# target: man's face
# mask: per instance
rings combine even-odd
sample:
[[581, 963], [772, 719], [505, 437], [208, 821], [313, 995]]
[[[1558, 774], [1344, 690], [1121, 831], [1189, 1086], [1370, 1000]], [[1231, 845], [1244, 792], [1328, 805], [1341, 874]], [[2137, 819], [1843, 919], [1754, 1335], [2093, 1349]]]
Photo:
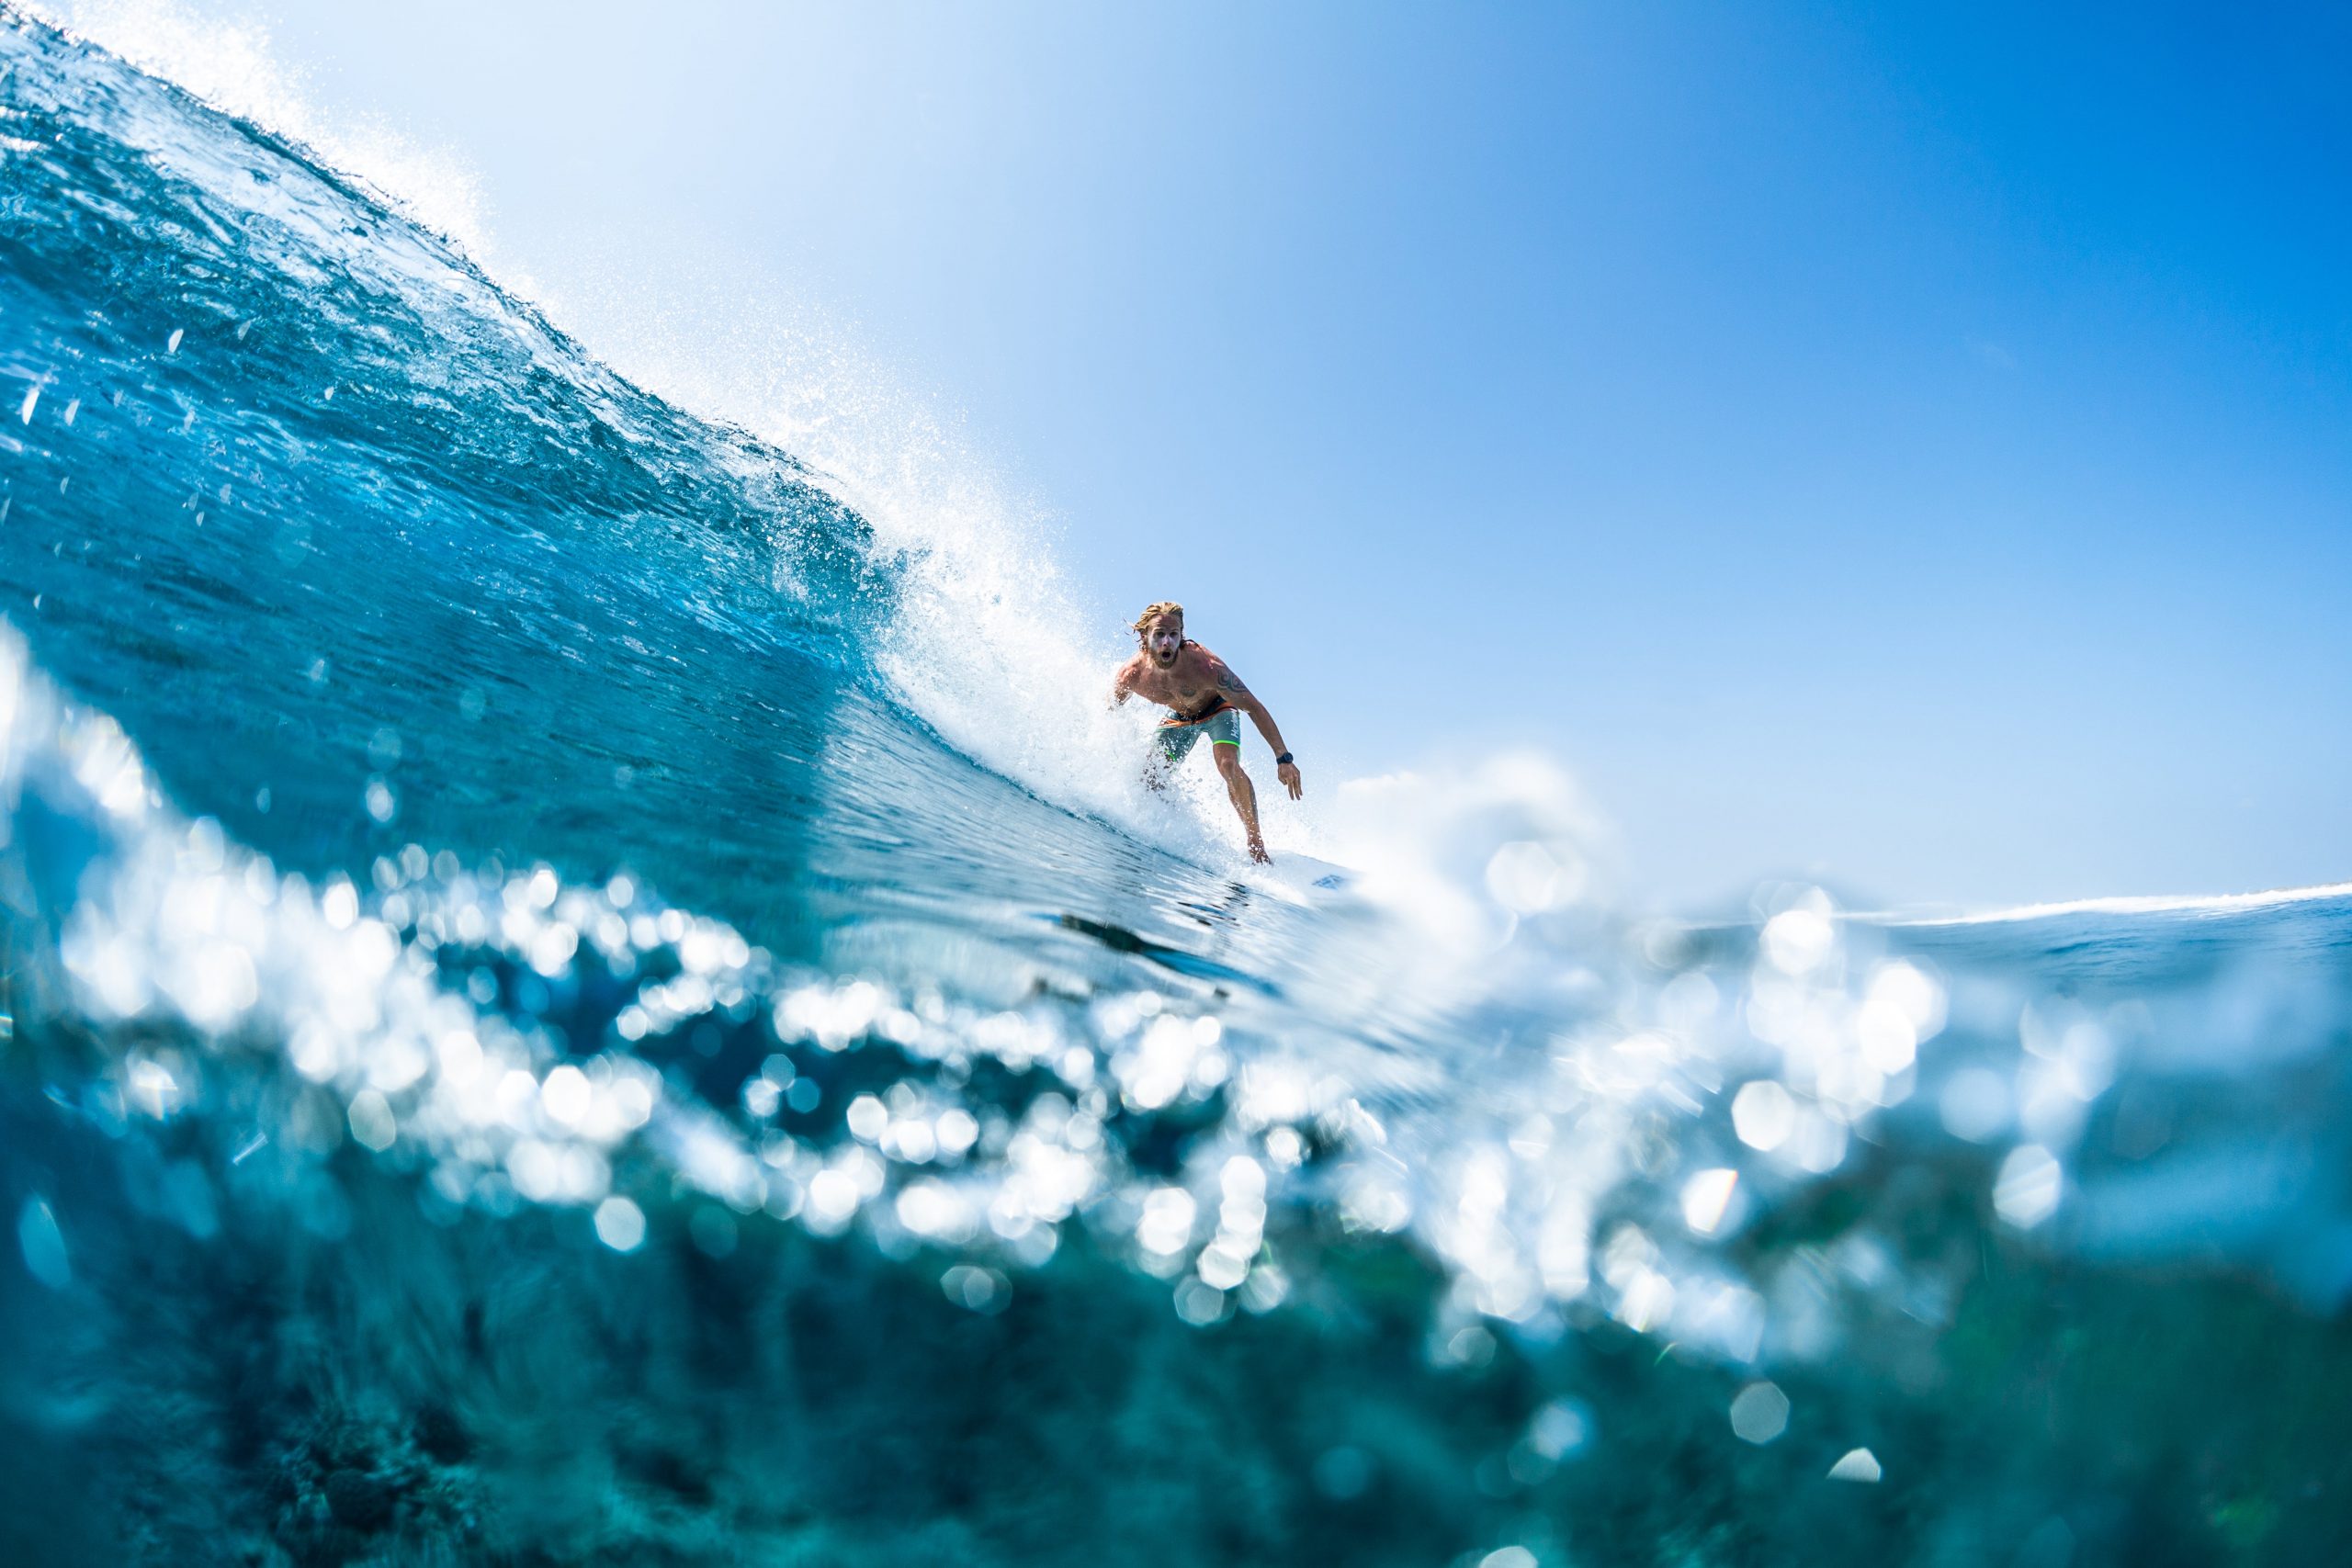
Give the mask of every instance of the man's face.
[[1145, 649], [1158, 665], [1164, 667], [1174, 664], [1183, 640], [1183, 624], [1181, 617], [1164, 615], [1147, 624], [1141, 634]]

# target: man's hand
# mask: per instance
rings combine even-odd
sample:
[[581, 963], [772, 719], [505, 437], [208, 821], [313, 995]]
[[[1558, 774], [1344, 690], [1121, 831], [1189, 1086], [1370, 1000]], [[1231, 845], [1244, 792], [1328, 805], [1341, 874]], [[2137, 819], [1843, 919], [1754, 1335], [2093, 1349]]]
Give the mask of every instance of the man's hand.
[[1302, 799], [1303, 786], [1299, 771], [1295, 763], [1286, 762], [1277, 765], [1278, 779], [1286, 789], [1291, 798], [1295, 800]]

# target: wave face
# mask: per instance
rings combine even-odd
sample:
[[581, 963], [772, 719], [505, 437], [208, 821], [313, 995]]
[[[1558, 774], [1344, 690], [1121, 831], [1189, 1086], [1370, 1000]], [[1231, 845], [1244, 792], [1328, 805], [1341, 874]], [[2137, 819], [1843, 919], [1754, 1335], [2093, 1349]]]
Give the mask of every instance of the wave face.
[[1240, 870], [1186, 812], [1140, 799], [1128, 730], [1052, 753], [1066, 792], [985, 744], [1041, 716], [957, 708], [956, 556], [869, 524], [823, 473], [638, 391], [375, 197], [288, 144], [37, 22], [0, 10], [0, 1193], [17, 1256], [0, 1256], [0, 1555], [19, 1562], [2322, 1562], [2346, 1550], [2352, 1161], [2345, 1114], [2352, 897], [2069, 910], [1941, 927], [1847, 920], [1817, 889], [1764, 889], [1753, 922], [1692, 929], [1612, 913], [1555, 777], [1527, 762], [1351, 792], [1383, 855], [1338, 890]]

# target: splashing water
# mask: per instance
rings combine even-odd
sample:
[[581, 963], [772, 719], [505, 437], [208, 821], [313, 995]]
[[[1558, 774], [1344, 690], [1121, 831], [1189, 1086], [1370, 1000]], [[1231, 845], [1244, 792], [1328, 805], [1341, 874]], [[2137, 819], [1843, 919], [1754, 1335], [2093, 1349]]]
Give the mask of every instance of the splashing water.
[[807, 419], [695, 420], [622, 378], [368, 187], [322, 130], [227, 118], [93, 47], [0, 12], [0, 1184], [19, 1255], [2, 1267], [0, 1540], [12, 1561], [1881, 1562], [2326, 1561], [2346, 1534], [2342, 1322], [2352, 1270], [2343, 1081], [2352, 897], [2057, 908], [1957, 925], [1851, 919], [1816, 888], [1764, 889], [1750, 922], [1693, 927], [1616, 912], [1589, 808], [1540, 760], [1352, 784], [1308, 838], [1360, 868], [1335, 888], [1248, 873], [1219, 818], [1142, 795], [1140, 720], [1102, 709], [1100, 666], [1003, 502], [939, 440], [906, 462]]

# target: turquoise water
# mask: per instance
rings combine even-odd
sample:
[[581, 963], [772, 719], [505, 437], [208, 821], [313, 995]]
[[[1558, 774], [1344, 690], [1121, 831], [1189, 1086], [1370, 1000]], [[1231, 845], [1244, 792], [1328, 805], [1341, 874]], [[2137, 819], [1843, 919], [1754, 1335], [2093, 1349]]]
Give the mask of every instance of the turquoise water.
[[297, 149], [10, 12], [0, 17], [0, 1202], [17, 1228], [0, 1253], [0, 1553], [37, 1562], [2321, 1562], [2347, 1547], [2345, 1300], [2352, 1284], [2352, 1171], [2344, 1123], [2352, 897], [2084, 908], [1941, 927], [1850, 916], [1812, 887], [1761, 888], [1749, 919], [1694, 926], [1617, 910], [1551, 775], [1527, 762], [1355, 795], [1316, 848], [1363, 868], [1343, 889], [1247, 870], [1214, 800], [1148, 801], [1131, 775], [1144, 739], [969, 687], [1001, 598], [953, 542], [858, 510], [852, 483], [637, 390], [438, 241]]

